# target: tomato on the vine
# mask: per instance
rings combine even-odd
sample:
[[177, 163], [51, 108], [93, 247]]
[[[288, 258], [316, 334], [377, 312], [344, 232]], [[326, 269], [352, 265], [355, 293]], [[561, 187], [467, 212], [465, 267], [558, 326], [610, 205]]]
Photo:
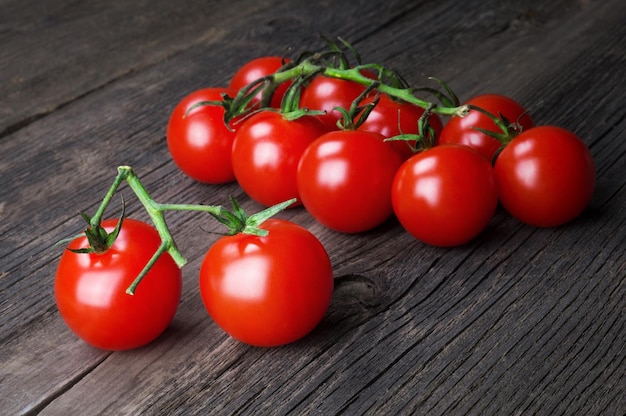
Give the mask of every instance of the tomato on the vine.
[[[157, 250], [161, 242], [158, 232], [150, 225], [143, 222], [127, 218], [123, 222], [120, 232], [112, 246], [103, 253], [76, 253], [68, 249], [83, 249], [89, 246], [86, 236], [75, 238], [62, 255], [57, 269], [54, 286], [54, 295], [60, 314], [70, 329], [79, 337], [93, 346], [107, 350], [125, 350], [141, 347], [158, 337], [170, 324], [178, 307], [182, 288], [181, 270], [167, 253], [162, 254], [138, 286], [134, 296], [125, 292]], [[100, 224], [108, 233], [115, 228], [118, 220], [106, 220]]]
[[[217, 105], [201, 105], [189, 111], [195, 104], [205, 101], [222, 101], [224, 92], [233, 98], [238, 91], [228, 88], [205, 88], [191, 93], [182, 99], [175, 107], [170, 117], [167, 128], [167, 145], [174, 162], [185, 174], [194, 179], [201, 182], [216, 184], [231, 182], [235, 179], [231, 161], [231, 153], [235, 132], [227, 127], [224, 122], [224, 108]], [[236, 123], [231, 127], [236, 130]]]
[[270, 231], [265, 237], [241, 233], [231, 236], [221, 237], [207, 252], [200, 269], [200, 291], [205, 307], [217, 325], [234, 338], [250, 345], [267, 347], [282, 345], [296, 341], [311, 332], [323, 318], [331, 301], [333, 289], [333, 273], [328, 255], [320, 241], [308, 230], [288, 221], [269, 218], [258, 227]]
[[312, 110], [326, 111], [326, 114], [319, 116], [326, 126], [328, 130], [337, 130], [337, 121], [342, 117], [342, 113], [333, 108], [340, 107], [345, 109], [349, 109], [352, 103], [366, 88], [362, 85], [353, 81], [321, 76], [317, 76], [302, 90], [300, 101], [300, 106]]
[[435, 146], [414, 155], [401, 166], [394, 180], [392, 190], [392, 201], [395, 214], [404, 228], [416, 238], [430, 245], [449, 247], [467, 243], [485, 229], [495, 212], [498, 200], [494, 173], [490, 163], [475, 150], [466, 146], [449, 144]]
[[[394, 99], [385, 94], [380, 94], [378, 102], [369, 114], [364, 122], [356, 130], [375, 132], [381, 134], [387, 138], [404, 134], [419, 134], [418, 122], [424, 111], [421, 107]], [[407, 159], [414, 154], [407, 142], [402, 140], [387, 142], [402, 154], [403, 159]], [[435, 114], [430, 116], [429, 122], [435, 133], [435, 137], [438, 137], [442, 129], [442, 123], [440, 118]], [[367, 97], [362, 101], [361, 105], [366, 105], [372, 103], [376, 96], [372, 95]], [[409, 144], [415, 144], [413, 141]]]
[[595, 186], [595, 169], [592, 155], [582, 140], [573, 133], [560, 127], [550, 126], [539, 126], [523, 132], [509, 143], [498, 156], [494, 167], [500, 200], [504, 208], [513, 216], [523, 222], [534, 226], [551, 227], [561, 225], [574, 219], [582, 212], [591, 200]]
[[[477, 110], [470, 110], [469, 114], [464, 117], [452, 117], [444, 127], [438, 139], [438, 144], [461, 144], [472, 147], [479, 151], [487, 160], [492, 161], [495, 154], [501, 146], [501, 142], [495, 138], [475, 129], [478, 128], [499, 134], [503, 133], [489, 116]], [[472, 105], [483, 109], [497, 117], [503, 116], [511, 123], [518, 122], [523, 131], [533, 127], [534, 123], [531, 117], [521, 105], [509, 97], [497, 94], [484, 94], [472, 98], [465, 103], [468, 105]]]
[[[229, 87], [233, 89], [238, 90], [263, 77], [274, 73], [284, 65], [289, 62], [289, 59], [277, 56], [264, 56], [251, 60], [238, 69], [230, 81]], [[284, 95], [291, 82], [284, 82], [279, 85], [274, 92], [271, 99], [270, 107], [276, 108], [280, 108], [281, 102]], [[260, 100], [260, 92], [255, 99]]]
[[303, 116], [294, 120], [290, 120], [280, 113], [272, 111], [262, 111], [250, 117], [237, 131], [233, 145], [232, 160], [235, 176], [242, 189], [254, 200], [266, 206], [271, 206], [295, 197], [299, 199], [293, 206], [300, 205], [299, 196], [296, 179], [297, 167], [301, 156], [310, 143], [327, 131], [321, 121], [315, 116]]
[[384, 141], [384, 136], [376, 133], [346, 130], [348, 131], [332, 131], [321, 136], [306, 149], [302, 156], [298, 167], [297, 178], [298, 187], [303, 205], [312, 216], [323, 225], [336, 231], [348, 233], [356, 233], [371, 229], [379, 225], [392, 215], [392, 210], [390, 194], [391, 186], [395, 174], [402, 161], [401, 155]]

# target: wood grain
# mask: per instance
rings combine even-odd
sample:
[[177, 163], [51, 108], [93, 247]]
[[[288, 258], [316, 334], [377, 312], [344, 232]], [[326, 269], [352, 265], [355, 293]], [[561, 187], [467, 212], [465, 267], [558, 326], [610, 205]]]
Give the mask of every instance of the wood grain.
[[[0, 414], [56, 415], [109, 414], [252, 414], [621, 415], [626, 413], [626, 167], [625, 120], [626, 6], [620, 1], [498, 1], [280, 2], [276, 1], [204, 2], [87, 2], [25, 0], [0, 3], [0, 143]], [[199, 298], [197, 275], [204, 251], [215, 241], [220, 226], [198, 214], [172, 213], [167, 220], [189, 262], [185, 267], [183, 297], [173, 325], [155, 342], [136, 351], [113, 353], [94, 350], [75, 338], [63, 324], [52, 298], [53, 277], [61, 248], [50, 246], [81, 229], [77, 211], [94, 211], [122, 163], [133, 166], [157, 201], [224, 204], [231, 193], [249, 210], [259, 210], [235, 185], [209, 186], [194, 183], [181, 174], [168, 157], [164, 127], [177, 100], [201, 86], [225, 85], [237, 66], [262, 54], [291, 54], [322, 47], [318, 33], [352, 40], [366, 61], [389, 64], [415, 84], [427, 83], [430, 75], [447, 80], [462, 99], [484, 92], [508, 94], [530, 107], [539, 124], [557, 124], [575, 131], [592, 150], [599, 179], [592, 204], [578, 220], [553, 230], [526, 227], [499, 210], [488, 229], [467, 246], [450, 249], [430, 247], [412, 239], [393, 219], [373, 231], [357, 235], [341, 235], [316, 224], [302, 208], [280, 214], [314, 231], [328, 250], [335, 270], [336, 288], [330, 310], [316, 331], [302, 340], [282, 348], [258, 349], [231, 340], [208, 317]], [[138, 203], [131, 201], [128, 214], [146, 219]]]

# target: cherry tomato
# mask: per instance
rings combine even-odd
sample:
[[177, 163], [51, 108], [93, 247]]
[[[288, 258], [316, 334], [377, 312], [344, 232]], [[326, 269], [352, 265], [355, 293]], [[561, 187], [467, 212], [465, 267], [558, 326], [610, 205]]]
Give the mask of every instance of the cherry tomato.
[[402, 161], [400, 155], [383, 141], [385, 137], [375, 133], [359, 131], [334, 131], [322, 135], [307, 148], [300, 159], [297, 175], [298, 187], [303, 205], [312, 216], [323, 225], [336, 231], [347, 233], [355, 233], [372, 229], [386, 220], [392, 213], [390, 193], [393, 178]]
[[200, 106], [186, 113], [194, 104], [204, 101], [222, 101], [221, 93], [226, 93], [233, 98], [237, 94], [236, 90], [225, 88], [206, 88], [191, 93], [178, 103], [171, 115], [167, 128], [167, 145], [174, 162], [188, 176], [198, 181], [207, 183], [216, 184], [231, 182], [235, 179], [231, 161], [232, 143], [234, 139], [235, 132], [228, 129], [223, 120], [224, 110], [221, 106], [209, 105]]
[[269, 235], [261, 237], [242, 233], [220, 238], [207, 252], [200, 269], [200, 291], [205, 307], [217, 325], [237, 340], [251, 345], [267, 347], [282, 345], [296, 341], [311, 332], [319, 323], [328, 309], [333, 291], [333, 273], [329, 258], [323, 246], [313, 234], [298, 225], [283, 220], [271, 219], [262, 223], [259, 228], [269, 230]]
[[436, 146], [416, 154], [405, 162], [398, 171], [393, 183], [392, 192], [392, 201], [395, 214], [404, 228], [416, 238], [430, 245], [449, 247], [467, 243], [483, 231], [493, 216], [498, 202], [494, 173], [490, 163], [475, 150], [466, 146], [449, 144]]
[[254, 200], [266, 206], [271, 206], [293, 198], [299, 198], [294, 206], [300, 205], [299, 196], [296, 179], [297, 166], [303, 152], [311, 142], [326, 132], [326, 128], [317, 117], [304, 116], [294, 120], [285, 119], [281, 114], [273, 111], [264, 111], [251, 116], [239, 129], [235, 137], [232, 155], [233, 167], [237, 181], [244, 191]]
[[[156, 251], [161, 242], [159, 235], [153, 227], [145, 223], [127, 218], [123, 223], [118, 237], [110, 248], [102, 254], [88, 253], [75, 253], [69, 250], [64, 251], [57, 269], [54, 287], [55, 298], [60, 314], [70, 329], [85, 342], [103, 350], [126, 350], [140, 347], [147, 344], [159, 336], [170, 324], [178, 307], [182, 286], [181, 270], [166, 252], [160, 257], [138, 286], [134, 295], [124, 293]], [[85, 236], [72, 240], [67, 248], [76, 249], [89, 247]], [[102, 227], [109, 233], [116, 227], [117, 219], [102, 221]]]
[[[487, 160], [492, 161], [495, 153], [501, 146], [500, 141], [475, 129], [476, 127], [497, 133], [502, 133], [490, 117], [476, 110], [471, 110], [466, 117], [452, 117], [444, 127], [438, 140], [438, 144], [450, 143], [463, 144], [474, 148], [484, 155]], [[481, 108], [496, 116], [502, 115], [511, 123], [519, 121], [523, 131], [534, 126], [533, 120], [523, 107], [511, 98], [496, 94], [485, 94], [470, 99], [467, 103]]]
[[[265, 56], [251, 60], [237, 70], [230, 82], [229, 87], [233, 89], [238, 90], [263, 77], [274, 73], [290, 60], [277, 56]], [[279, 85], [272, 96], [270, 107], [276, 108], [280, 108], [281, 102], [284, 95], [291, 82], [286, 82]], [[261, 93], [256, 97], [260, 102]]]
[[[367, 118], [356, 130], [367, 131], [379, 133], [388, 138], [402, 134], [418, 134], [418, 122], [424, 111], [422, 108], [409, 103], [396, 100], [391, 98], [385, 94], [381, 94], [378, 102]], [[388, 143], [396, 149], [402, 156], [405, 160], [412, 156], [413, 152], [406, 141], [389, 141]], [[441, 133], [442, 127], [441, 119], [434, 113], [430, 118], [430, 125], [434, 130], [437, 137]], [[374, 95], [361, 101], [363, 105], [370, 104], [374, 99]]]
[[328, 130], [337, 130], [337, 121], [342, 118], [342, 114], [333, 108], [338, 107], [349, 109], [353, 101], [365, 90], [364, 86], [352, 81], [326, 77], [322, 76], [317, 76], [302, 90], [300, 101], [300, 106], [312, 110], [326, 111], [326, 115], [321, 115], [320, 118], [324, 123]]
[[513, 216], [523, 222], [537, 227], [552, 227], [561, 225], [574, 219], [582, 212], [591, 200], [595, 186], [595, 169], [592, 155], [581, 139], [568, 130], [553, 126], [540, 126], [528, 130], [513, 139], [498, 156], [494, 167], [500, 200], [504, 208]]

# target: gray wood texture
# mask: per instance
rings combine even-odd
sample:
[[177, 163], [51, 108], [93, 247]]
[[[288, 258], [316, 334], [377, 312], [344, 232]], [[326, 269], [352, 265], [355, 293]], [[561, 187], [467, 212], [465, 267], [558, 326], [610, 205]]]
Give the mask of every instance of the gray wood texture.
[[[217, 1], [134, 1], [0, 0], [0, 387], [0, 415], [202, 415], [213, 414], [622, 415], [626, 413], [626, 123], [626, 4], [622, 1], [426, 1], [284, 2], [267, 0]], [[452, 249], [432, 248], [413, 239], [393, 220], [363, 235], [343, 235], [323, 228], [301, 208], [279, 214], [312, 230], [327, 248], [335, 270], [336, 288], [330, 310], [316, 331], [298, 342], [281, 348], [263, 349], [246, 346], [226, 336], [209, 318], [198, 295], [198, 268], [221, 226], [196, 213], [168, 213], [168, 223], [189, 263], [183, 268], [183, 299], [172, 326], [155, 342], [136, 351], [110, 353], [93, 349], [76, 338], [61, 321], [52, 294], [55, 269], [62, 249], [52, 244], [81, 230], [79, 211], [94, 212], [113, 179], [118, 165], [131, 164], [157, 201], [226, 204], [231, 193], [251, 212], [260, 208], [235, 185], [211, 186], [195, 183], [179, 172], [169, 157], [164, 132], [170, 112], [181, 97], [200, 87], [225, 85], [239, 65], [262, 54], [292, 54], [324, 47], [317, 34], [344, 37], [355, 44], [365, 61], [387, 64], [418, 85], [431, 75], [446, 80], [462, 99], [486, 92], [505, 93], [531, 109], [537, 124], [557, 124], [576, 132], [589, 147], [596, 161], [598, 184], [592, 203], [580, 218], [562, 227], [546, 230], [525, 226], [499, 210], [488, 229], [470, 244]], [[139, 204], [124, 187], [129, 216], [148, 219]]]

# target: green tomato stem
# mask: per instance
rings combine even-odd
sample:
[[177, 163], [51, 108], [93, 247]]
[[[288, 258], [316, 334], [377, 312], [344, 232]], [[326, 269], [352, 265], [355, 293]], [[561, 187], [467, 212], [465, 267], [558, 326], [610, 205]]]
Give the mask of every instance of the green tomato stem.
[[131, 284], [126, 290], [126, 293], [130, 295], [134, 295], [138, 285], [158, 260], [162, 254], [169, 250], [171, 246], [167, 241], [163, 240], [162, 241], [159, 247], [148, 262], [141, 271]]
[[442, 107], [434, 105], [430, 102], [417, 98], [413, 93], [412, 88], [404, 88], [392, 86], [366, 76], [361, 72], [365, 69], [376, 68], [381, 72], [385, 70], [382, 66], [363, 65], [345, 69], [325, 66], [317, 64], [307, 59], [293, 67], [277, 73], [270, 76], [272, 82], [278, 84], [300, 77], [309, 77], [318, 74], [328, 77], [352, 81], [363, 85], [367, 87], [371, 86], [375, 83], [380, 83], [376, 87], [380, 92], [415, 105], [425, 109], [431, 109], [432, 113], [448, 116], [465, 116], [469, 111], [468, 105], [462, 105], [454, 107]]
[[162, 207], [152, 199], [139, 179], [132, 169], [128, 166], [122, 166], [117, 168], [119, 173], [125, 172], [125, 178], [129, 186], [134, 192], [146, 210], [157, 230], [165, 247], [163, 251], [167, 251], [178, 266], [181, 267], [185, 265], [187, 261], [177, 247], [166, 223], [163, 213]]
[[[267, 230], [258, 228], [263, 222], [295, 202], [294, 198], [266, 209], [249, 217], [231, 196], [234, 214], [220, 206], [185, 204], [162, 204], [155, 202], [130, 166], [119, 166], [117, 175], [93, 217], [89, 218], [90, 227], [94, 229], [99, 227], [103, 215], [114, 194], [122, 183], [126, 181], [144, 207], [151, 219], [161, 239], [161, 244], [145, 266], [126, 291], [128, 295], [133, 295], [141, 281], [162, 255], [167, 252], [172, 258], [178, 267], [182, 267], [188, 262], [177, 247], [164, 218], [164, 211], [198, 211], [210, 214], [229, 228], [229, 235], [240, 233], [262, 236], [267, 235]], [[114, 241], [110, 241], [108, 247], [112, 245]]]
[[118, 167], [118, 173], [113, 183], [106, 194], [102, 202], [96, 212], [93, 216], [90, 221], [90, 225], [95, 228], [101, 223], [102, 217], [110, 201], [117, 190], [121, 184], [126, 178], [128, 174], [126, 169], [122, 169]]

